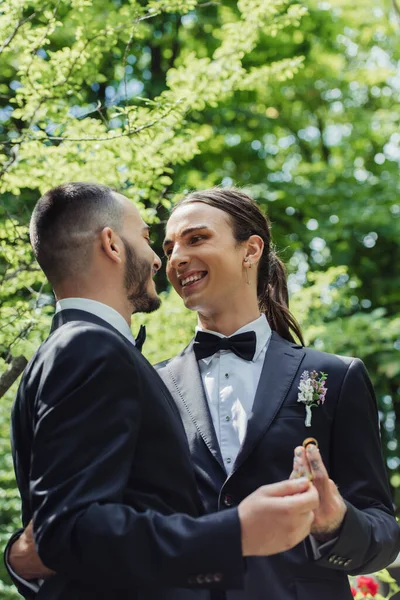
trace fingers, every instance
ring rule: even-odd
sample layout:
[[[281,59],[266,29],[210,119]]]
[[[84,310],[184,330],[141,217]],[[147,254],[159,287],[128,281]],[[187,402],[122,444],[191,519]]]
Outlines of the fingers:
[[[300,446],[295,448],[295,454],[293,462],[293,469],[291,474],[290,479],[302,477],[305,477],[312,480],[312,475],[309,468],[307,458],[306,460],[305,452],[303,447]]]
[[[328,491],[330,479],[322,459],[319,449],[314,445],[310,444],[305,451],[306,458],[315,484],[320,491]]]
[[[24,535],[28,543],[29,542],[34,543],[33,528],[33,524],[32,519],[28,524],[24,531],[23,535]]]
[[[272,497],[280,497],[289,496],[306,492],[310,487],[310,481],[305,478],[298,478],[294,479],[288,480],[268,485],[266,485],[261,488],[265,496]]]
[[[20,537],[12,544],[9,552],[8,559],[10,566],[15,573],[24,579],[28,580],[49,578],[48,577],[54,574],[54,572],[44,566],[38,555],[33,542],[33,535],[31,538],[28,527]]]
[[[31,521],[22,533],[18,541],[21,548],[23,544],[28,550],[31,546],[31,548],[35,548],[34,538],[33,534],[33,530],[32,521]]]
[[[291,510],[292,509],[299,513],[311,513],[319,508],[319,495],[317,489],[311,483],[308,490],[301,494],[286,497],[282,500],[285,502],[287,508]],[[311,522],[313,520],[311,514]]]
[[[306,449],[301,446],[295,448],[294,466],[294,470],[297,475],[298,476],[304,473],[309,473],[310,477],[316,485],[325,487],[328,485],[329,477],[321,456],[319,449],[313,444],[309,444]]]
[[[295,479],[300,477],[300,475],[298,467],[298,462],[295,455],[293,462],[293,468],[289,478],[290,480]]]

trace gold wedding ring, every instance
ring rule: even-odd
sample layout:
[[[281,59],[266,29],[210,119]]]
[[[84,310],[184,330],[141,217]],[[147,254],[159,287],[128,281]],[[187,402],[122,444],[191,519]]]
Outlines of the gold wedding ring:
[[[318,449],[318,443],[316,439],[312,437],[308,437],[303,441],[302,446],[306,449],[308,445],[312,444],[316,446]]]

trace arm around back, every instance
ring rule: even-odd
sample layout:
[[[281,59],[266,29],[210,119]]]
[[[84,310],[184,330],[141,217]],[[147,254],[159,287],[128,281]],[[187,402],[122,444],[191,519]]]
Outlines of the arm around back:
[[[61,343],[45,363],[35,402],[35,424],[30,483],[35,538],[39,554],[45,565],[59,573],[87,581],[97,581],[100,572],[104,584],[118,587],[175,586],[240,587],[242,583],[241,533],[237,510],[232,510],[196,519],[183,514],[163,515],[153,511],[138,512],[131,506],[124,504],[124,494],[129,482],[142,424],[142,408],[147,399],[142,397],[142,374],[134,350],[130,351],[117,336],[95,329],[82,333],[70,328],[68,343]]]

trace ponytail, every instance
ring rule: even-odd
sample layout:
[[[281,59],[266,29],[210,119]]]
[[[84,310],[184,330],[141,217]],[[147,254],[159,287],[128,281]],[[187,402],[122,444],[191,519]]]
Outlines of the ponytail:
[[[289,298],[287,284],[286,268],[272,248],[268,254],[268,279],[262,278],[259,272],[258,287],[258,298],[260,311],[264,313],[272,329],[278,333],[283,338],[291,342],[295,342],[292,331],[304,347],[304,341],[300,326],[289,310]],[[260,263],[260,271],[263,267]]]

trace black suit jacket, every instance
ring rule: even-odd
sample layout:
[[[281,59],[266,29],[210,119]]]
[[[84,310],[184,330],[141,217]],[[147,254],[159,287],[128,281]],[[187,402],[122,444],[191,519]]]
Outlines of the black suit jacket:
[[[205,516],[198,494],[184,429],[176,407],[166,388],[152,367],[134,346],[105,321],[84,311],[66,310],[55,315],[52,334],[41,346],[24,373],[12,413],[12,441],[15,469],[22,500],[22,520],[25,527],[33,516],[35,537],[40,558],[58,574],[43,584],[38,595],[39,600],[166,599],[183,600],[202,597],[202,592],[174,588],[204,588],[204,598],[209,596],[205,588],[241,587],[243,575],[240,526],[237,510]]]
[[[400,548],[400,529],[394,518],[390,492],[381,453],[375,396],[366,369],[360,360],[332,355],[305,348],[285,341],[273,332],[265,360],[245,438],[231,474],[227,479],[191,342],[179,356],[157,365],[157,369],[173,396],[181,415],[187,435],[200,493],[207,511],[224,510],[235,505],[261,485],[287,479],[292,471],[293,449],[309,436],[317,438],[325,465],[347,503],[348,510],[338,539],[323,548],[321,556],[315,555],[308,540],[290,551],[266,558],[253,558],[247,561],[245,592],[227,592],[228,599],[264,600],[269,597],[284,600],[343,600],[352,598],[346,574],[372,572],[387,566],[395,557]],[[328,374],[326,385],[328,389],[325,405],[313,409],[312,427],[305,427],[305,406],[297,401],[299,380],[303,370],[323,371]]]

